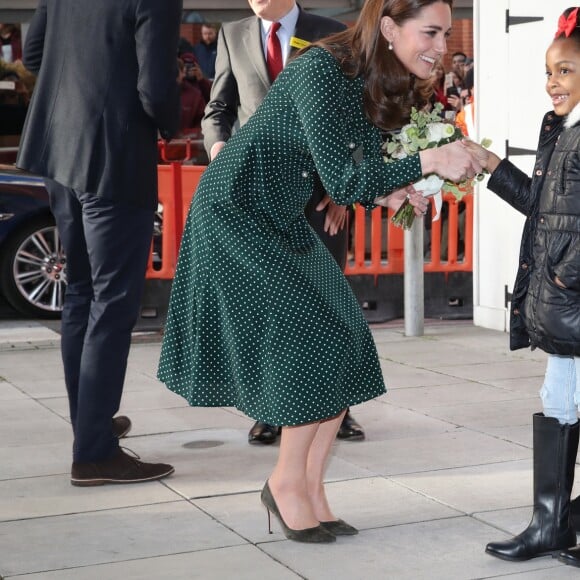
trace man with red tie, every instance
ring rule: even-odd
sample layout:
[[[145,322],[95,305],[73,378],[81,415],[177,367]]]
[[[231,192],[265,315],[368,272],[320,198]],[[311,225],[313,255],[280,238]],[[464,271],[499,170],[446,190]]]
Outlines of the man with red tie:
[[[259,106],[279,72],[295,52],[314,41],[345,29],[344,24],[334,20],[305,12],[294,0],[248,0],[255,15],[246,19],[224,24],[219,31],[215,76],[210,97],[202,124],[204,142],[210,161],[214,159],[238,125],[243,125]],[[347,249],[346,208],[334,204],[326,194],[318,178],[313,195],[304,211],[309,222],[343,270],[344,269]],[[279,430],[277,426],[256,422],[249,432],[249,443],[271,444],[276,441]],[[347,411],[337,437],[342,439],[361,440],[365,437],[363,430]]]

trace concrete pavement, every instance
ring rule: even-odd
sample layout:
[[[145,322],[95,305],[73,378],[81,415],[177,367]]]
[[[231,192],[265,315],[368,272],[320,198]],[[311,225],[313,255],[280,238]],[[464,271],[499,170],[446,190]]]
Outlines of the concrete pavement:
[[[328,474],[328,493],[338,515],[361,530],[360,534],[323,547],[287,542],[275,522],[273,535],[267,533],[266,516],[258,495],[275,461],[276,447],[251,447],[245,442],[251,421],[233,408],[193,409],[154,379],[160,344],[157,335],[136,335],[131,354],[122,411],[131,417],[134,428],[123,444],[147,460],[174,463],[177,472],[163,481],[134,485],[80,488],[69,485],[71,435],[56,332],[34,322],[0,321],[0,577],[4,579],[49,580],[185,579],[284,580],[467,579],[500,578],[540,580],[578,578],[579,571],[544,557],[524,563],[504,562],[484,554],[485,543],[522,531],[531,518],[531,415],[540,409],[538,393],[546,365],[543,352],[509,352],[507,334],[473,327],[471,322],[427,322],[425,337],[405,338],[400,322],[372,328],[390,392],[379,399],[353,408],[353,414],[367,430],[366,442],[336,442]]]

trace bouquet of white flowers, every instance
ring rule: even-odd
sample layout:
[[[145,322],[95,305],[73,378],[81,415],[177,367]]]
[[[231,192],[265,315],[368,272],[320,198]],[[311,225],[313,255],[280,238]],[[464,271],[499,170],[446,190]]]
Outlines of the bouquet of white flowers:
[[[441,117],[442,105],[438,102],[431,112],[425,111],[419,111],[414,107],[411,112],[411,122],[398,131],[390,132],[387,137],[383,146],[383,153],[385,162],[390,163],[425,149],[438,147],[463,138],[461,130],[450,123],[444,122]],[[434,220],[438,219],[442,202],[442,189],[455,195],[456,199],[461,199],[469,182],[464,182],[457,184],[445,180],[435,174],[431,174],[412,184],[416,191],[420,192],[426,197],[434,196],[436,212]],[[392,218],[393,223],[406,229],[410,228],[415,217],[414,210],[407,199]],[[488,148],[492,141],[484,139],[481,145]],[[477,175],[476,180],[482,179],[484,175]]]

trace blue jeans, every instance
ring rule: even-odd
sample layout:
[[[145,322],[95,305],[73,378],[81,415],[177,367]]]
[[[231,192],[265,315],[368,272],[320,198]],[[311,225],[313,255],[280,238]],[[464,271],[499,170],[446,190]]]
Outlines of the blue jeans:
[[[573,424],[577,422],[577,411],[580,404],[580,357],[555,355],[549,355],[544,383],[540,392],[545,416],[555,418],[562,424]]]

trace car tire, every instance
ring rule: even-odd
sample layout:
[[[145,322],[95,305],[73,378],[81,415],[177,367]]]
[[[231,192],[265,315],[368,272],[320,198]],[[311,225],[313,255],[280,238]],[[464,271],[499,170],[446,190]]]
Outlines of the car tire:
[[[34,219],[19,230],[5,243],[0,261],[0,290],[10,305],[24,315],[39,318],[59,318],[61,314],[66,286],[66,259],[54,220],[49,214]]]

